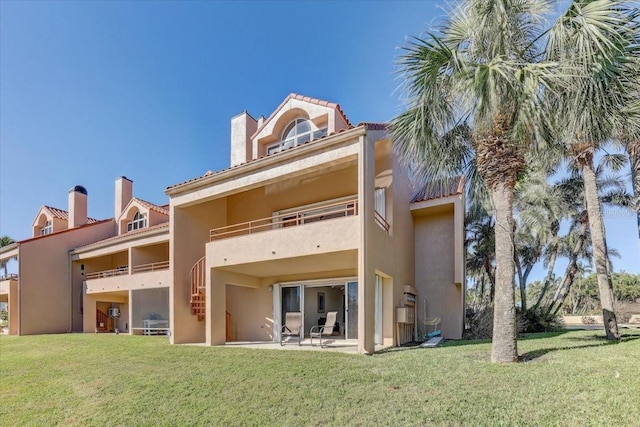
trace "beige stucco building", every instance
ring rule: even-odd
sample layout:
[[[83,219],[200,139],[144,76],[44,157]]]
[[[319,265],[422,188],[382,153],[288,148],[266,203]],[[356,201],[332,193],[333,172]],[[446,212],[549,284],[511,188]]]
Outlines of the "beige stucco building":
[[[153,327],[168,328],[169,318],[169,301],[168,206],[160,206],[132,197],[133,182],[125,177],[119,177],[115,185],[115,218],[99,221],[87,217],[88,190],[79,185],[69,191],[69,211],[47,206],[41,208],[32,224],[33,237],[0,249],[0,260],[18,259],[18,272],[0,280],[0,302],[8,303],[9,323],[6,332],[12,335],[75,332],[144,332],[145,320],[150,321]]]
[[[393,151],[386,124],[364,123],[353,126],[337,104],[291,93],[269,117],[255,119],[245,111],[231,119],[231,166],[166,188],[170,204],[159,206],[133,197],[133,183],[124,176],[116,180],[113,219],[98,221],[86,219],[86,190],[76,186],[70,194],[69,212],[43,206],[33,223],[33,238],[0,250],[0,259],[19,257],[19,276],[0,282],[0,299],[10,305],[10,333],[21,334],[78,331],[90,332],[111,331],[137,333],[151,329],[170,329],[172,343],[204,343],[215,346],[232,341],[278,341],[286,312],[301,312],[305,336],[312,327],[323,323],[329,312],[337,312],[338,323],[333,339],[356,343],[361,353],[372,353],[377,345],[394,345],[426,332],[425,321],[440,316],[443,336],[459,340],[464,329],[464,201],[461,181],[435,192],[410,182],[409,173]],[[36,315],[53,304],[56,308],[55,321]],[[43,263],[43,253],[53,260]]]
[[[215,346],[230,341],[278,340],[285,312],[302,312],[304,332],[322,322],[328,311],[338,311],[340,337],[357,342],[360,353],[373,353],[376,344],[391,345],[404,339],[407,327],[420,335],[426,318],[441,317],[444,337],[460,339],[464,325],[464,204],[461,185],[438,194],[416,192],[409,181],[408,172],[395,155],[384,124],[364,123],[353,127],[337,104],[292,94],[267,118],[255,119],[245,112],[231,119],[231,167],[169,187],[170,207],[170,261],[173,278],[170,294],[172,341],[176,343],[204,342]]]

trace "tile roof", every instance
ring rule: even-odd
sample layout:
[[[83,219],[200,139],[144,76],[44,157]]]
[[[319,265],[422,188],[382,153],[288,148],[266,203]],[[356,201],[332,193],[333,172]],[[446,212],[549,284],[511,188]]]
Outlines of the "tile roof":
[[[107,245],[113,242],[130,238],[134,236],[139,237],[142,235],[150,233],[161,229],[166,228],[168,233],[169,222],[162,223],[152,226],[145,228],[135,230],[112,237],[106,239],[91,243],[87,245],[76,248],[73,251],[90,248],[97,246],[102,246]]]
[[[113,217],[108,219],[100,220],[91,220],[94,222],[89,222],[86,224],[81,225],[77,227],[64,229],[64,230],[55,231],[49,234],[36,236],[19,241],[20,244],[31,241],[39,239],[43,239],[65,233],[74,232],[78,230],[97,225],[113,221]]]
[[[360,122],[356,127],[364,126],[368,130],[388,130],[390,125],[387,123],[364,122]]]
[[[424,184],[414,193],[411,199],[411,203],[416,203],[450,196],[463,193],[465,180],[463,176],[459,176],[450,180]]]
[[[166,190],[172,189],[180,186],[200,180],[209,176],[221,173],[228,170],[233,169],[268,158],[279,155],[279,154],[292,151],[328,138],[341,133],[360,127],[364,127],[369,129],[368,124],[363,124],[356,127],[351,126],[348,128],[339,130],[339,131],[328,134],[316,139],[311,140],[299,145],[274,153],[244,162],[237,165],[222,169],[215,172],[209,170],[202,175],[167,187]]]
[[[43,205],[42,208],[43,209],[53,217],[59,219],[68,221],[69,217],[68,211],[45,205]],[[92,218],[88,218],[87,224],[88,223],[89,224],[94,223],[99,221],[99,220]]]
[[[259,158],[250,160],[231,167],[225,168],[214,172],[210,170],[206,171],[203,175],[169,186],[166,189],[168,190],[179,186],[197,181],[209,176],[213,175],[235,168],[267,158],[275,156],[281,153],[288,152],[299,148],[328,138],[341,133],[354,129],[362,127],[368,130],[388,130],[390,124],[386,123],[361,122],[356,126],[351,125],[347,128],[328,134],[316,139],[311,140],[299,145],[268,155],[259,157]]]
[[[163,206],[157,205],[141,199],[135,197],[131,199],[143,205],[146,208],[157,212],[168,216],[169,215],[168,204]]]
[[[285,99],[273,112],[262,124],[250,138],[254,138],[275,116],[285,105],[289,100],[293,99],[302,101],[318,105],[335,109],[340,115],[349,128],[352,126],[349,120],[341,108],[339,104],[326,101],[294,93],[290,93]]]

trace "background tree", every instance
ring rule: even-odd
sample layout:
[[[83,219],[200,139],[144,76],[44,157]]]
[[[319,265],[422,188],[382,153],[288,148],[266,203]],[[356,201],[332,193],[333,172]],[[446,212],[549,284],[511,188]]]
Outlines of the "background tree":
[[[11,238],[10,237],[5,235],[5,236],[0,237],[0,247],[3,247],[8,246],[16,242]],[[4,271],[4,275],[7,276],[8,274],[7,265],[8,267],[8,262],[12,260],[17,259],[15,256],[13,259],[0,261],[0,266]]]
[[[628,7],[625,2],[610,0],[575,0],[551,29],[546,50],[547,60],[560,62],[570,71],[565,78],[567,84],[559,91],[547,91],[550,101],[549,106],[553,105],[560,116],[558,131],[565,137],[567,155],[580,169],[584,182],[586,205],[594,254],[595,269],[597,275],[606,335],[608,339],[616,339],[620,337],[614,310],[613,294],[610,273],[607,267],[607,249],[594,164],[594,153],[625,123],[632,122],[636,119],[626,114],[630,100],[628,92],[636,88],[626,76],[634,71],[629,66],[638,52],[637,39],[637,25],[632,23],[636,12]]]

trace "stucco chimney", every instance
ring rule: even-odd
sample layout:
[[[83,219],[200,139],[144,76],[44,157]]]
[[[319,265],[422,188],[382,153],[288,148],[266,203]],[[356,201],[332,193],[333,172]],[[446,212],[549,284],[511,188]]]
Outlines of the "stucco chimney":
[[[77,185],[69,190],[68,203],[68,228],[74,228],[85,224],[88,222],[87,201],[88,194],[86,188],[80,185]]]
[[[231,119],[231,137],[230,166],[235,166],[248,161],[253,158],[251,136],[254,134],[258,127],[258,122],[245,111],[244,112],[236,116]]]
[[[123,211],[123,210],[131,200],[133,193],[132,189],[133,185],[133,181],[124,176],[118,177],[115,182],[115,205],[114,218],[117,219]]]

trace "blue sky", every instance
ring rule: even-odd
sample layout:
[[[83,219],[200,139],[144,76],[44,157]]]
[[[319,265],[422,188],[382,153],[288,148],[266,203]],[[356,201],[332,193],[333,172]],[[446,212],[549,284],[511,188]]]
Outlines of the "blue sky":
[[[442,17],[442,1],[410,2],[34,2],[1,1],[0,10],[0,233],[18,239],[29,238],[31,222],[42,204],[67,209],[67,190],[79,183],[89,191],[89,216],[101,219],[113,216],[113,190],[115,177],[124,175],[133,180],[135,196],[160,204],[169,202],[163,191],[167,186],[229,165],[230,118],[246,109],[255,117],[269,114],[291,91],[339,103],[352,122],[389,120],[401,110],[393,61],[407,36],[421,34]],[[606,225],[611,245],[620,251],[623,259],[615,260],[615,268],[640,273],[640,244],[635,232],[633,215],[622,211],[609,214]]]

